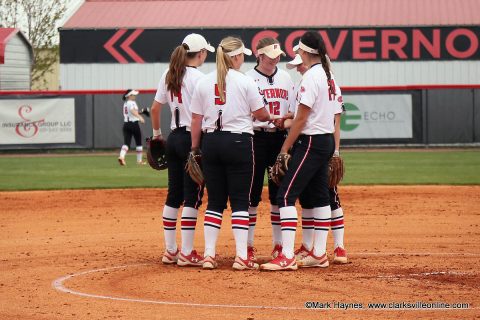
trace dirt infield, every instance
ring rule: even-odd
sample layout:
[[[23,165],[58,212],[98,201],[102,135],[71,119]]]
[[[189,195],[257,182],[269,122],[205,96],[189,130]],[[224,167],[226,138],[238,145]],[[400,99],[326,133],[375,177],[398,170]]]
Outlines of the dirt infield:
[[[176,266],[163,266],[160,261],[163,248],[161,213],[165,192],[159,189],[9,192],[0,192],[0,319],[317,319],[418,319],[472,319],[480,317],[480,274],[478,267],[480,260],[480,186],[439,186],[371,187],[340,187],[340,194],[345,213],[346,243],[351,263],[341,266],[333,265],[326,269],[303,269],[296,272],[279,273],[253,272],[234,272],[231,268],[234,252],[234,243],[230,225],[230,212],[225,214],[217,248],[220,256],[220,269],[209,271],[195,268],[183,269]],[[271,232],[267,205],[262,203],[257,221],[256,244],[259,255],[266,259],[271,250]],[[199,251],[203,251],[203,216],[199,219],[195,243]],[[368,309],[368,303],[392,303],[389,310]],[[446,309],[442,303],[469,303],[466,309]],[[411,309],[406,303],[421,302],[436,309]],[[304,307],[310,302],[325,302],[324,308],[310,309]],[[351,307],[344,311],[342,303]],[[329,253],[333,243],[329,238]]]

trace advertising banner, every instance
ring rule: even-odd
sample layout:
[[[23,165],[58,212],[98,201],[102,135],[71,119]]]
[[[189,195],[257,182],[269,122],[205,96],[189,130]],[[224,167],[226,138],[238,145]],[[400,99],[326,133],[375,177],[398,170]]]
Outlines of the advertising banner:
[[[171,52],[188,33],[201,33],[215,48],[226,35],[234,35],[242,38],[246,46],[255,51],[258,41],[264,37],[272,37],[278,39],[288,58],[294,56],[293,48],[307,29],[278,28],[264,29],[250,28],[246,29],[91,29],[60,29],[60,63],[148,63],[169,62]],[[446,27],[431,27],[395,27],[345,28],[311,28],[307,30],[318,32],[324,41],[330,58],[334,61],[410,61],[433,60],[480,60],[480,26],[462,27],[458,26]],[[207,62],[215,62],[215,54],[208,54]],[[255,56],[246,57],[246,62],[255,61]]]
[[[373,95],[343,95],[346,112],[341,119],[341,139],[373,139],[396,138],[412,138],[412,96],[409,94],[377,94]]]
[[[0,99],[0,145],[15,144],[44,144],[67,143],[75,143],[75,111],[73,98],[54,98],[50,99],[29,99],[7,100]]]

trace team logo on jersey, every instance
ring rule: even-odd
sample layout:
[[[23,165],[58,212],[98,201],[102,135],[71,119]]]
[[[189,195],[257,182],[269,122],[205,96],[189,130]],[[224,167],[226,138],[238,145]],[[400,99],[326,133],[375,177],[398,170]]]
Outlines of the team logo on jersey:
[[[341,96],[339,96],[337,100],[339,101],[337,102],[343,103],[343,97]]]
[[[305,87],[303,86],[301,86],[300,91],[302,93],[306,92],[305,91]]]

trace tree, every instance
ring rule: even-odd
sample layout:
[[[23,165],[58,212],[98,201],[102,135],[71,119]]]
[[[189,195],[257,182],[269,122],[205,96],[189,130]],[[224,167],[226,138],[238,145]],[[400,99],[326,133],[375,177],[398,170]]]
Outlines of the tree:
[[[62,19],[66,9],[66,0],[0,0],[0,27],[8,27],[19,28],[29,40],[33,47],[34,57],[34,63],[32,69],[32,83],[37,83],[37,86],[41,87],[46,85],[45,74],[51,72],[53,66],[58,60],[59,52],[57,24]]]

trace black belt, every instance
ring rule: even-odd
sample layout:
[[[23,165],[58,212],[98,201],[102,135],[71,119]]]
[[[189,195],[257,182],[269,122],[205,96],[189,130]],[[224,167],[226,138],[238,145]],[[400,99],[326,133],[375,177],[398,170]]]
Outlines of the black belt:
[[[233,134],[246,135],[251,136],[253,135],[247,132],[233,131],[227,131],[211,129],[206,129],[202,132],[206,134],[215,133],[226,133]]]
[[[180,127],[178,127],[173,129],[172,132],[188,132],[186,131],[190,132],[191,131],[190,127],[184,126]]]
[[[274,128],[254,128],[254,131],[260,132],[275,133],[286,133],[286,130],[282,129]]]

